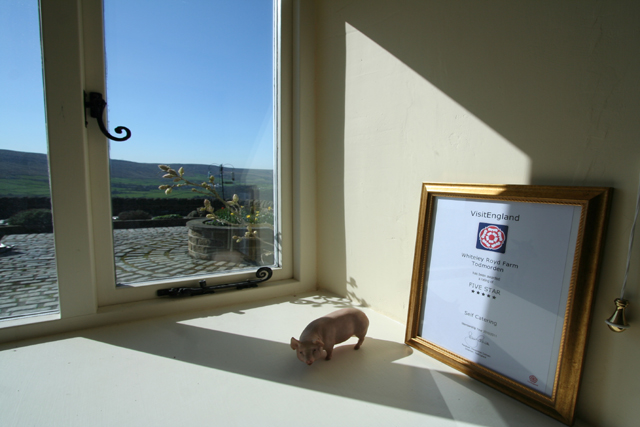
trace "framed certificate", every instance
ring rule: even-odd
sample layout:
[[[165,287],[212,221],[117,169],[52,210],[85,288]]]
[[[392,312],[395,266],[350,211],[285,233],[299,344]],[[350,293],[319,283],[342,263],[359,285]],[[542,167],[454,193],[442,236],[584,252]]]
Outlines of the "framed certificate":
[[[489,185],[434,184],[423,183],[406,337],[407,344],[567,424],[572,425],[599,262],[602,249],[611,188]]]

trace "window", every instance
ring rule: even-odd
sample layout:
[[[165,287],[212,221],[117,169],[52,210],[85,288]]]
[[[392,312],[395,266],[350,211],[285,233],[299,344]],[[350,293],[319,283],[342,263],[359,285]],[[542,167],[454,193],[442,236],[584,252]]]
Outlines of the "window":
[[[119,94],[117,84],[105,78],[105,43],[109,62],[109,22],[103,27],[103,2],[95,0],[40,0],[41,36],[43,45],[48,148],[50,163],[50,180],[53,220],[56,228],[55,245],[61,318],[96,314],[101,307],[157,298],[156,291],[170,286],[195,285],[204,277],[209,285],[251,278],[256,266],[252,265],[224,272],[207,270],[196,275],[173,275],[169,268],[165,276],[143,278],[144,286],[122,274],[117,277],[117,240],[114,235],[112,213],[111,185],[118,190],[114,161],[110,165],[109,145],[93,119],[85,116],[84,93],[95,92],[103,93],[108,104],[109,130],[118,125],[130,126],[135,138],[152,140],[142,123],[134,127],[136,113],[153,117],[158,124],[169,120],[162,115],[164,109],[153,100],[149,103],[158,111],[147,111],[129,106],[128,91]],[[277,167],[272,166],[273,188],[252,188],[262,197],[273,189],[280,189],[272,198],[277,234],[273,239],[278,242],[272,259],[265,262],[276,266],[271,282],[291,278],[293,274],[292,203],[290,132],[280,129],[290,127],[289,114],[289,96],[281,96],[281,72],[292,78],[286,68],[277,67],[273,77],[274,85],[273,132],[279,142],[271,153]],[[231,158],[215,158],[204,153],[199,163],[212,168],[208,173],[214,176],[214,183],[225,184],[225,197],[233,199],[233,192],[242,195],[239,183],[256,186],[261,185],[240,181],[245,170],[269,169],[255,164],[242,164]],[[284,8],[277,1],[275,17],[276,39],[274,51],[277,65],[281,56],[280,20],[286,13],[287,31],[291,26],[291,3],[283,0]],[[173,149],[167,148],[167,160],[188,149],[184,142],[172,138]],[[198,117],[197,113],[211,117],[211,113],[198,108],[187,113],[188,121],[208,123],[206,117]],[[161,6],[159,2],[149,2],[144,5],[145,18],[151,18]],[[184,158],[177,161],[183,164],[185,177],[190,174],[189,163],[195,161]],[[156,167],[154,158],[142,158],[138,163],[148,163]],[[162,58],[165,64],[175,65],[176,58]],[[226,37],[242,37],[240,33],[227,31]],[[114,159],[128,161],[126,155],[115,154]],[[124,148],[135,142],[134,138],[120,145]],[[166,197],[156,186],[157,199]],[[221,124],[232,126],[232,120],[219,120]],[[104,7],[107,20],[110,12],[108,2]],[[146,74],[141,80],[149,80],[153,76]],[[262,133],[271,132],[266,124]],[[195,86],[182,91],[196,91]],[[115,6],[139,2],[122,2]],[[133,84],[134,95],[139,88]],[[130,123],[126,113],[132,114]],[[118,66],[114,58],[111,65]],[[172,189],[176,193],[184,189]]]
[[[104,34],[109,122],[112,129],[123,123],[133,131],[133,137],[123,142],[110,141],[110,166],[116,278],[118,286],[136,286],[154,281],[278,265],[275,181],[274,132],[274,6],[270,0],[140,1],[104,0]]]
[[[5,65],[0,68],[0,183],[0,295],[0,321],[37,315],[59,312],[58,291],[51,211],[45,118],[38,4],[37,0],[22,2],[11,0],[0,4],[0,61]]]

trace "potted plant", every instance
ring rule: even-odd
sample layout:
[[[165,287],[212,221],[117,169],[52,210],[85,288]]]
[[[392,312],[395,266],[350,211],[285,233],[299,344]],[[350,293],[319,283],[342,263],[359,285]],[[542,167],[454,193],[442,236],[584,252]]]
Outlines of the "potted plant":
[[[231,200],[224,200],[216,189],[214,176],[209,176],[209,182],[196,183],[184,178],[184,171],[182,167],[177,171],[166,165],[159,165],[160,169],[165,172],[164,178],[173,180],[172,184],[158,186],[168,196],[175,188],[190,187],[192,192],[203,194],[209,198],[204,198],[204,206],[198,210],[205,214],[205,218],[197,219],[187,222],[189,230],[189,255],[195,258],[207,260],[222,259],[227,260],[234,255],[241,255],[244,261],[257,265],[264,265],[273,264],[274,254],[274,217],[272,208],[253,201],[241,204],[238,195],[234,194]],[[210,198],[214,199],[219,209],[215,207]]]

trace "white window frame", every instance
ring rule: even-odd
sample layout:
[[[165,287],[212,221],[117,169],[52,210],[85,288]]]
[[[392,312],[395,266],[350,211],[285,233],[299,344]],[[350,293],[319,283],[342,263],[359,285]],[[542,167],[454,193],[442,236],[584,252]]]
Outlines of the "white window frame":
[[[93,226],[94,239],[103,243],[95,246],[96,271],[98,305],[105,306],[154,298],[158,289],[176,286],[197,286],[199,280],[206,278],[209,285],[234,282],[255,277],[254,273],[236,272],[195,277],[173,278],[169,277],[165,280],[157,281],[150,285],[127,287],[116,287],[114,268],[113,242],[111,226],[111,195],[108,181],[104,178],[109,176],[109,157],[107,140],[93,120],[89,124],[87,131],[89,142],[89,164],[92,200]],[[108,103],[108,94],[105,88],[104,43],[101,37],[103,33],[102,1],[85,0],[83,7],[84,34],[85,84],[86,92],[94,91],[104,93]],[[278,208],[279,225],[281,232],[280,246],[281,258],[280,267],[273,269],[274,273],[272,280],[279,280],[292,277],[291,260],[291,228],[286,229],[291,223],[291,213]],[[280,147],[291,143],[281,138],[276,155],[283,158],[277,160],[277,165],[291,165],[290,159],[285,158]],[[276,105],[273,111],[279,111],[280,98],[276,89]],[[276,49],[276,63],[282,49]],[[279,126],[275,125],[276,134],[279,134]],[[275,67],[276,77],[279,73],[279,67]],[[281,27],[276,22],[276,32]],[[278,175],[282,174],[283,170],[278,170]]]
[[[108,143],[91,117],[86,128],[83,92],[105,92],[102,10],[101,0],[40,0],[46,106],[52,202],[61,315],[0,322],[0,342],[23,337],[187,310],[194,310],[315,290],[315,170],[313,112],[313,12],[311,3],[299,0],[281,0],[280,26],[280,45],[276,48],[280,59],[276,96],[280,120],[276,127],[280,142],[278,149],[280,190],[278,195],[281,251],[281,267],[275,269],[271,280],[252,290],[229,291],[193,298],[174,300],[155,297],[158,289],[174,286],[195,285],[202,277],[173,280],[146,286],[117,288],[113,248]],[[253,273],[232,273],[207,277],[207,284],[228,283],[255,277]],[[301,77],[302,71],[308,74],[304,81]],[[41,325],[43,320],[52,320],[45,326]]]

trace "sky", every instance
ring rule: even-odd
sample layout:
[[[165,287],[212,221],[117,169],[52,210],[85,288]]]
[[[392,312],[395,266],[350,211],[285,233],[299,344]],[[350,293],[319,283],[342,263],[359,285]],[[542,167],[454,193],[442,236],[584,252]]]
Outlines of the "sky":
[[[111,158],[138,162],[178,164],[188,163],[229,165],[239,168],[271,169],[273,165],[273,54],[272,23],[273,9],[271,0],[104,0],[108,122],[107,127],[115,135],[115,126],[127,126],[133,135],[125,142],[110,142]],[[31,152],[46,152],[46,138],[37,0],[1,0],[0,5],[0,148]]]

